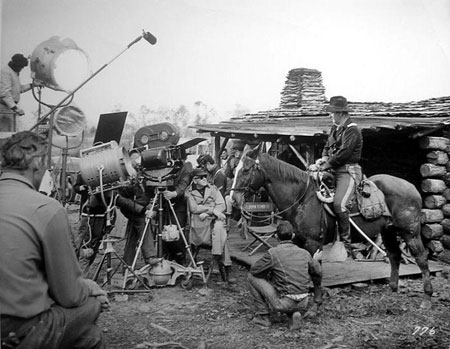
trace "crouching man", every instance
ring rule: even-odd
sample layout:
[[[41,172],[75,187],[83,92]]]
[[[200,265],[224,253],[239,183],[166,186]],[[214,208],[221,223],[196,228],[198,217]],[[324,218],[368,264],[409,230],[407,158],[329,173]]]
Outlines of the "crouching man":
[[[1,161],[3,173],[0,177],[0,280],[1,348],[105,348],[101,331],[95,324],[101,310],[107,308],[109,304],[105,293],[95,282],[83,278],[69,237],[70,227],[66,211],[57,201],[38,192],[46,167],[47,142],[45,138],[32,132],[26,131],[13,134],[1,148]]]
[[[277,237],[280,242],[278,246],[271,248],[258,260],[252,266],[248,276],[249,288],[255,309],[256,316],[252,319],[254,323],[264,326],[270,326],[269,314],[270,310],[286,313],[289,319],[289,329],[300,329],[302,316],[301,312],[307,312],[309,300],[309,285],[311,278],[321,277],[322,273],[319,262],[322,252],[317,252],[313,257],[305,250],[300,248],[292,243],[294,235],[292,226],[288,221],[284,221],[279,224],[277,231]]]

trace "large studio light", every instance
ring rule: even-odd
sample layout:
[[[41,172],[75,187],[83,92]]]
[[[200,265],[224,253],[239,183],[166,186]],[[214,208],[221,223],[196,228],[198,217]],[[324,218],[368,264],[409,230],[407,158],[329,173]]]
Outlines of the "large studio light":
[[[48,87],[55,90],[69,92],[75,89],[81,82],[85,80],[89,72],[88,56],[78,47],[74,41],[68,38],[62,39],[58,36],[54,36],[38,45],[33,52],[30,61],[30,67],[32,74],[32,79],[37,83]]]

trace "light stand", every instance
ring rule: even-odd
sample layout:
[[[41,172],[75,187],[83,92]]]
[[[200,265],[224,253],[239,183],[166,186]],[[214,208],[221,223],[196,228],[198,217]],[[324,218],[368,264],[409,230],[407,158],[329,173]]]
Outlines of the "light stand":
[[[72,100],[75,93],[79,90],[103,70],[132,46],[143,38],[153,46],[157,40],[151,33],[143,31],[143,33],[129,44],[120,52],[107,63],[101,67],[64,97],[59,103],[53,106],[46,105],[51,109],[41,118],[41,90],[43,86],[47,86],[53,89],[61,90],[58,85],[48,81],[42,81],[37,85],[39,97],[38,121],[28,130],[32,131],[40,125],[44,123],[49,117],[49,129],[48,138],[49,142],[48,159],[48,169],[51,173],[52,145],[52,134],[55,121],[54,120],[55,112],[60,108],[71,103]],[[35,70],[34,73],[46,74],[54,72],[44,70],[45,72],[41,71],[45,66],[51,70],[52,64],[45,64],[45,57],[40,61],[38,57],[33,60],[32,64]],[[63,164],[62,171],[65,176],[60,179],[62,180],[63,204],[65,204],[66,179],[65,177],[67,161],[64,161],[64,156],[67,157],[68,147],[63,152]],[[44,49],[43,52],[49,52],[53,50]],[[73,48],[73,44],[77,48],[75,44],[72,42],[70,48]]]
[[[153,46],[156,42],[156,38],[151,33],[142,31],[144,33],[138,37],[129,44],[120,52],[107,63],[101,67],[77,87],[68,94],[63,99],[41,118],[40,118],[38,122],[30,128],[30,132],[42,123],[56,110],[60,107],[79,90],[97,75],[110,64],[119,57],[133,45],[139,41],[143,38]]]

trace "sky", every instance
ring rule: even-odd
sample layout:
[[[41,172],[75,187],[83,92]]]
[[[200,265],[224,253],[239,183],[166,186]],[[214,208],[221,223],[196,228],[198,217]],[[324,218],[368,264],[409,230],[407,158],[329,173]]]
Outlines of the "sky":
[[[407,102],[450,95],[450,0],[2,0],[0,42],[2,65],[6,64],[12,55],[18,52],[28,55],[42,42],[53,36],[71,39],[88,55],[91,75],[106,64],[107,66],[75,93],[73,103],[84,112],[89,123],[95,125],[100,114],[120,108],[137,114],[142,104],[154,110],[161,107],[176,108],[181,104],[191,109],[198,100],[217,111],[219,121],[228,119],[232,111],[241,106],[252,112],[277,108],[288,71],[295,68],[311,68],[321,71],[326,96],[343,95],[351,101]],[[21,105],[27,114],[37,110],[37,101],[28,93],[22,95]],[[42,101],[55,104],[68,95],[43,89]],[[157,37],[157,43],[151,46],[143,39],[127,48],[145,30]],[[29,82],[31,74],[28,66],[21,74],[21,82]]]

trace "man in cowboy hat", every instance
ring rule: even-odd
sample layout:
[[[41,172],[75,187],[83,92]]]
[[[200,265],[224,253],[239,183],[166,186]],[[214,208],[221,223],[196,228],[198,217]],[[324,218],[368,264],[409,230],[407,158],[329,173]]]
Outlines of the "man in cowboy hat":
[[[31,89],[31,84],[21,84],[19,77],[20,73],[24,67],[28,66],[28,59],[21,54],[14,54],[7,65],[1,69],[0,80],[0,131],[7,132],[15,131],[15,122],[14,115],[24,116],[24,112],[18,105],[20,98],[20,94]]]
[[[362,179],[362,172],[359,163],[361,156],[363,141],[362,135],[356,123],[352,122],[350,117],[346,98],[342,96],[335,96],[330,99],[329,105],[327,108],[333,123],[329,136],[322,153],[322,158],[316,161],[322,171],[331,169],[335,174],[336,180],[336,188],[334,200],[334,210],[336,214],[339,228],[339,233],[346,249],[349,257],[354,258],[351,246],[350,224],[349,217],[349,209],[354,196],[356,187]]]

